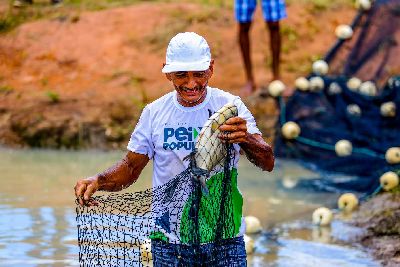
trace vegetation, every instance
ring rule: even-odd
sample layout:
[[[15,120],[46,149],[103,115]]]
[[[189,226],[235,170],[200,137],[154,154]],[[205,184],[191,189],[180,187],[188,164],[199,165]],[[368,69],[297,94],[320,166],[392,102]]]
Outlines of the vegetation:
[[[53,103],[58,103],[60,101],[60,97],[58,93],[53,91],[48,91],[47,90],[46,95],[52,104]]]
[[[295,0],[297,1],[291,0],[286,0],[287,5],[289,5],[294,2],[301,3],[308,7],[310,11],[318,12],[336,8],[340,6],[346,5],[349,6],[354,4],[354,0],[334,0],[336,1],[328,0]]]
[[[7,85],[0,85],[0,94],[8,94],[14,91],[14,88],[11,87]]]
[[[93,11],[135,4],[142,2],[149,2],[149,0],[72,0],[65,0],[61,6],[53,6],[47,1],[37,1],[32,5],[27,5],[19,8],[13,7],[13,0],[9,0],[9,6],[7,10],[0,14],[0,33],[8,32],[22,23],[46,17],[50,17],[62,19],[70,19],[72,23],[79,21],[79,15],[71,13],[78,11]],[[192,2],[206,5],[231,8],[233,5],[233,1],[225,0],[191,0],[193,1],[185,0],[187,1],[172,0],[168,1],[154,0],[150,2]]]

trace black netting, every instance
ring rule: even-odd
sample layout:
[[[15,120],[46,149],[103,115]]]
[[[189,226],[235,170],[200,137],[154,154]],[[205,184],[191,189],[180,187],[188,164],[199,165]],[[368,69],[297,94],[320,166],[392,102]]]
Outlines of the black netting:
[[[241,223],[241,212],[234,211],[242,207],[242,199],[238,198],[237,183],[237,172],[234,167],[235,153],[233,146],[223,142],[217,137],[220,133],[218,127],[231,117],[237,116],[237,108],[231,104],[212,115],[203,128],[196,143],[196,148],[187,158],[190,162],[188,168],[165,184],[158,187],[135,193],[113,194],[93,197],[98,202],[98,206],[86,207],[77,206],[78,241],[80,250],[79,259],[81,266],[152,266],[155,259],[158,266],[177,266],[175,260],[179,261],[179,266],[242,266],[234,261],[244,260],[236,250],[240,250],[242,241],[236,239]]]
[[[400,33],[398,30],[400,26],[400,0],[375,0],[370,10],[366,11],[359,11],[351,25],[354,33],[352,38],[348,40],[338,40],[337,42],[326,55],[325,60],[329,63],[330,69],[330,73],[335,76],[342,75],[348,77],[356,76],[362,80],[369,80],[377,82],[382,88],[387,81],[389,77],[400,73],[399,55],[400,53]]]
[[[336,175],[334,181],[329,173],[322,174],[321,179],[305,180],[300,184],[328,190],[348,190],[370,193],[379,186],[379,177],[386,171],[400,171],[400,153],[394,162],[389,163],[385,158],[387,150],[393,147],[400,147],[400,71],[400,30],[400,0],[376,0],[369,11],[360,11],[354,20],[352,26],[354,33],[351,39],[338,41],[326,55],[325,60],[329,65],[329,75],[320,77],[324,80],[321,88],[315,85],[309,89],[296,90],[286,103],[279,97],[279,102],[281,111],[275,143],[275,154],[279,157],[296,158],[319,170],[347,174],[340,180]],[[289,121],[293,121],[299,125],[301,132],[297,138],[289,139],[282,136],[282,126]],[[335,150],[335,144],[340,140],[348,140],[352,146],[352,154],[339,157]],[[355,76],[363,82],[370,81],[365,87],[350,85],[349,80]],[[318,75],[312,74],[308,77],[310,81]]]

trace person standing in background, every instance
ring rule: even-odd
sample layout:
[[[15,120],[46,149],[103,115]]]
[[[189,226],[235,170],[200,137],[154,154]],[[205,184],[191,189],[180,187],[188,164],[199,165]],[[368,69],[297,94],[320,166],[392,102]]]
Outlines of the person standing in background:
[[[251,26],[254,12],[257,5],[257,0],[235,0],[235,17],[239,24],[238,39],[244,64],[246,77],[247,81],[242,90],[243,95],[252,93],[256,90],[256,86],[252,67],[252,63],[250,53],[250,42],[249,33]],[[260,0],[262,7],[264,19],[269,30],[270,38],[270,48],[272,56],[272,68],[273,80],[277,80],[280,79],[280,53],[281,49],[280,20],[287,17],[284,0]]]

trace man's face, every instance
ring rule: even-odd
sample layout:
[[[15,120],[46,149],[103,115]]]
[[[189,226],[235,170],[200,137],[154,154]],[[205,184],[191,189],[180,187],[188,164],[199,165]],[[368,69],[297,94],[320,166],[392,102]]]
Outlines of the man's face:
[[[208,81],[211,77],[213,72],[213,61],[210,65],[210,68],[204,71],[181,71],[169,73],[166,74],[167,78],[172,82],[178,94],[178,97],[182,99],[185,103],[193,103],[197,102],[202,99],[203,96],[205,96],[206,86],[207,88]]]

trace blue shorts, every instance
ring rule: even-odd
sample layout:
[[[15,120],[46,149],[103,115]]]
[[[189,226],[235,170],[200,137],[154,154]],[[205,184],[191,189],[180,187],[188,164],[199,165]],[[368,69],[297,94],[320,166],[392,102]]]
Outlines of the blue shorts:
[[[278,21],[282,19],[287,17],[286,11],[285,4],[284,0],[260,0],[262,5],[263,15],[265,21],[272,22]],[[257,0],[235,0],[235,17],[239,23],[244,23],[251,22],[253,17],[254,12],[257,4]]]
[[[234,238],[222,240],[217,243],[210,243],[201,245],[195,248],[192,246],[181,244],[173,244],[158,240],[152,240],[151,247],[154,267],[176,267],[197,266],[218,267],[216,266],[225,267],[243,267],[247,266],[245,244],[242,236]]]

